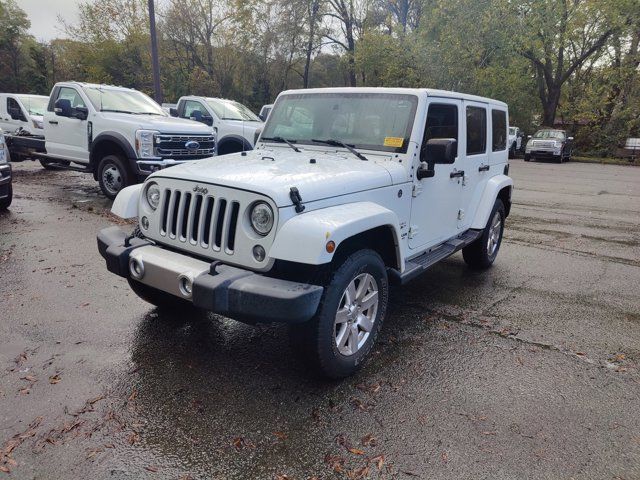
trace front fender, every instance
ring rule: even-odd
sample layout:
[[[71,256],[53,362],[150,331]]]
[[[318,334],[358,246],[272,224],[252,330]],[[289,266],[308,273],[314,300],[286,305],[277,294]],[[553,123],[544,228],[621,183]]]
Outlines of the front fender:
[[[377,204],[370,202],[358,202],[316,210],[298,215],[285,222],[277,233],[275,241],[269,254],[272,258],[313,265],[325,264],[332,260],[333,254],[327,252],[326,245],[329,240],[334,241],[337,248],[344,240],[377,227],[386,226],[392,228],[397,245],[399,245],[400,231],[398,219],[394,212]]]
[[[513,180],[509,177],[505,175],[497,175],[489,179],[485,188],[477,209],[476,214],[471,226],[472,229],[484,229],[489,219],[492,210],[499,193],[504,187],[513,187]]]
[[[119,192],[116,197],[112,206],[111,211],[114,215],[125,219],[138,217],[138,210],[139,198],[144,184],[137,184],[126,187]]]

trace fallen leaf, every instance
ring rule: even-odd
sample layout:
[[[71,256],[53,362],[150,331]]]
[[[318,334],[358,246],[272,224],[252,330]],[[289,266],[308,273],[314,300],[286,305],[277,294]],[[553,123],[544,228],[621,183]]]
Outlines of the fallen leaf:
[[[363,437],[362,436],[361,442],[363,446],[376,446],[377,444],[377,440],[372,434],[368,434]]]
[[[61,377],[59,373],[56,373],[56,374],[49,377],[49,383],[52,384],[56,384],[60,382],[61,381]]]
[[[347,478],[350,480],[359,480],[365,478],[369,476],[369,467],[366,465],[358,469],[355,469],[347,473]]]
[[[338,473],[342,473],[344,471],[343,467],[345,462],[345,459],[339,456],[333,455],[327,453],[324,460],[334,472]]]
[[[351,453],[357,455],[364,455],[365,453],[366,452],[362,450],[357,448],[349,447],[346,449]]]
[[[37,378],[32,375],[27,375],[23,377],[21,377],[21,380],[25,380],[31,382],[37,382]]]
[[[21,389],[20,388],[19,392],[21,395],[25,395],[30,393],[30,388],[26,387]]]
[[[132,392],[128,398],[128,401],[131,402],[135,400],[137,396],[137,390],[134,388],[132,391]]]
[[[146,466],[145,469],[146,470],[153,473],[157,473],[158,471],[158,467],[154,466]]]
[[[372,458],[371,461],[375,464],[378,471],[382,471],[385,459],[384,455],[379,455],[377,456]]]
[[[441,458],[444,463],[448,463],[448,454],[446,452],[442,452],[441,457]]]
[[[278,438],[278,439],[283,440],[287,439],[288,437],[286,433],[280,431],[276,431],[272,433]]]
[[[140,438],[138,434],[136,432],[132,432],[127,438],[127,442],[131,445],[133,445],[138,442]]]
[[[291,477],[288,476],[284,474],[276,474],[275,479],[278,480],[292,480]]]

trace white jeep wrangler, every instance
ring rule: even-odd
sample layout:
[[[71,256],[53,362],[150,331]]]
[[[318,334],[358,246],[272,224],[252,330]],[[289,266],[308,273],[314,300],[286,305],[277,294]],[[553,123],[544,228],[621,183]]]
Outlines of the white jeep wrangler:
[[[291,325],[292,343],[315,368],[328,377],[342,377],[354,373],[370,352],[382,326],[388,304],[390,284],[403,284],[459,250],[471,268],[488,268],[499,252],[505,220],[511,207],[512,180],[508,176],[507,105],[494,100],[450,92],[422,89],[368,88],[333,88],[287,91],[280,94],[254,150],[207,159],[151,174],[143,184],[125,188],[114,201],[113,212],[123,218],[138,217],[137,229],[130,236],[118,227],[105,228],[98,234],[98,247],[110,271],[125,278],[140,297],[159,307],[195,306],[246,322],[285,322]]]

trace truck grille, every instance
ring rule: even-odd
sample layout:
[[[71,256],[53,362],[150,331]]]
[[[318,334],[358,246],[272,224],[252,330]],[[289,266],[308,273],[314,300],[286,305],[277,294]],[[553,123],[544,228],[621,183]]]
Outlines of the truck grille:
[[[181,243],[186,243],[216,252],[223,252],[230,255],[234,253],[237,226],[240,207],[240,203],[237,201],[189,191],[165,189],[163,195],[160,217],[160,228],[159,232],[161,236]]]
[[[555,146],[555,142],[553,141],[533,141],[533,146],[537,148],[549,148],[553,149]]]
[[[212,135],[178,135],[163,134],[155,136],[155,148],[157,156],[165,158],[181,158],[188,157],[192,158],[199,157],[201,158],[213,156],[215,153],[215,137]],[[188,142],[195,142],[198,144],[197,148],[187,148]]]

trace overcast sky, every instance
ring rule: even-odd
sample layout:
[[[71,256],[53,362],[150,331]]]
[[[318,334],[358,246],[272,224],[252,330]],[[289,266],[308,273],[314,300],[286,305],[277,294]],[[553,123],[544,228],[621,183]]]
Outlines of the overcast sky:
[[[62,16],[66,20],[72,22],[77,20],[77,6],[80,0],[18,0],[17,5],[26,12],[31,22],[31,26],[30,33],[38,40],[48,41],[54,38],[59,38],[65,36],[61,26],[58,21],[58,15]]]

